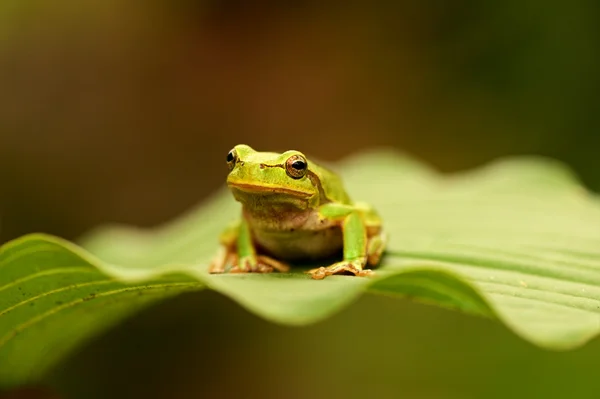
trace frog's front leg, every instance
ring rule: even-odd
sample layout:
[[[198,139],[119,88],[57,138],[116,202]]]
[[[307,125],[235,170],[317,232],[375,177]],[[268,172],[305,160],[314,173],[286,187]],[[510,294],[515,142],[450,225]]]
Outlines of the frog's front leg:
[[[246,273],[250,272],[265,273],[271,273],[274,269],[283,272],[287,272],[290,266],[264,255],[257,254],[252,239],[250,229],[246,220],[243,219],[228,227],[221,235],[219,249],[209,268],[209,273],[224,273],[227,267],[232,266],[229,273]]]
[[[322,279],[328,276],[341,273],[348,272],[358,276],[368,276],[372,274],[372,270],[364,268],[367,263],[376,264],[385,244],[373,241],[373,237],[369,238],[367,232],[367,228],[361,210],[348,205],[336,204],[326,204],[319,209],[319,213],[326,219],[340,221],[343,235],[343,261],[335,263],[327,267],[321,267],[307,271],[313,279]]]

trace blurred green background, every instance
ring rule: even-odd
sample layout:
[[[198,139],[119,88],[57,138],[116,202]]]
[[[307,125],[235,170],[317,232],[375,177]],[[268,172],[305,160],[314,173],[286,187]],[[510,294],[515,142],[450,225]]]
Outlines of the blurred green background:
[[[315,157],[332,161],[369,146],[392,146],[448,172],[474,167],[500,156],[531,153],[555,157],[571,165],[590,189],[600,190],[600,3],[594,0],[550,1],[432,0],[407,2],[223,1],[3,0],[0,11],[0,242],[37,230],[74,239],[96,225],[112,221],[150,227],[185,212],[223,184],[227,171],[224,159],[231,146],[244,142],[259,150],[297,149]],[[102,337],[70,358],[47,381],[68,397],[180,398],[201,397],[314,398],[345,397],[410,398],[597,397],[600,385],[597,370],[600,348],[598,341],[571,353],[544,352],[520,340],[499,324],[427,306],[379,297],[367,297],[331,320],[306,328],[285,328],[262,322],[215,293],[186,295],[153,308]]]

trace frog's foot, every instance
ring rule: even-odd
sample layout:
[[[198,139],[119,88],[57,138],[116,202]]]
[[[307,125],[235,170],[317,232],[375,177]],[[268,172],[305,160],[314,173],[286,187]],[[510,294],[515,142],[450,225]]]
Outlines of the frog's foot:
[[[259,255],[255,257],[250,256],[242,258],[230,271],[230,273],[270,273],[274,270],[278,270],[280,272],[288,272],[290,268],[287,264],[284,263],[264,255]]]
[[[369,269],[362,269],[363,265],[367,262],[365,258],[361,258],[354,260],[346,260],[339,262],[327,267],[321,267],[310,270],[306,273],[310,274],[313,279],[323,279],[328,276],[341,273],[348,272],[360,277],[371,276],[373,273],[373,271]]]
[[[258,260],[258,263],[267,266],[284,273],[289,271],[290,270],[290,266],[285,263],[264,255],[259,255],[257,256]]]
[[[227,265],[237,263],[236,260],[237,256],[235,252],[223,245],[219,247],[219,248],[209,267],[209,273],[214,274],[224,273]]]
[[[370,238],[368,242],[367,251],[367,260],[368,264],[374,266],[379,263],[387,243],[387,235],[383,232]]]

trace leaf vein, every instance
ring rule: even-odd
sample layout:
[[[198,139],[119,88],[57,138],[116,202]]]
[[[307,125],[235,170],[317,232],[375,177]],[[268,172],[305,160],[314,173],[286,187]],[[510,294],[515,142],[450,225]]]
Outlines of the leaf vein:
[[[515,268],[508,267],[502,262],[494,262],[493,260],[485,259],[469,256],[453,254],[441,254],[429,253],[425,254],[414,251],[394,251],[389,254],[408,260],[413,259],[423,261],[442,262],[457,266],[465,266],[478,267],[483,269],[496,270],[517,271],[527,276],[553,279],[560,282],[569,281],[584,284],[590,284],[592,279],[600,285],[600,273],[593,273],[594,279],[590,273],[584,278],[566,273],[557,273],[557,271],[550,268],[543,269],[533,265],[520,264],[521,267],[526,267],[526,269],[515,270]],[[564,272],[569,271],[562,267],[559,271]]]
[[[8,342],[18,334],[28,328],[43,320],[44,319],[64,310],[101,297],[106,297],[125,292],[139,290],[141,291],[176,287],[197,287],[203,285],[199,282],[183,282],[179,283],[165,283],[141,286],[124,287],[122,288],[96,294],[93,298],[79,298],[65,304],[58,306],[32,318],[25,322],[18,325],[10,332],[4,335],[0,340],[0,349]]]
[[[98,273],[99,270],[85,267],[67,267],[65,268],[60,268],[44,270],[38,272],[16,280],[1,287],[0,288],[0,292],[4,290],[27,281],[40,277],[57,274],[63,274],[90,273]]]
[[[31,297],[1,311],[0,312],[0,317],[17,308],[21,306],[41,298],[54,294],[74,289],[96,285],[101,285],[111,283],[118,283],[118,281],[111,279],[107,279],[103,280],[98,280],[90,282],[83,283],[66,286],[39,294],[35,296]]]
[[[21,250],[17,250],[12,254],[7,256],[0,260],[0,268],[6,267],[10,264],[23,257],[33,253],[37,254],[45,252],[60,252],[60,250],[54,246],[51,246],[44,243],[39,245],[26,248]]]

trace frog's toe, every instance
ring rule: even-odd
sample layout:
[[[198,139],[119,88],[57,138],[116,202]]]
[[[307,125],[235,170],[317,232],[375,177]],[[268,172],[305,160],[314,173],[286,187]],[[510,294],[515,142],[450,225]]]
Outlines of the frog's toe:
[[[361,277],[368,277],[373,275],[374,273],[374,271],[370,269],[363,269],[354,275]]]
[[[231,267],[230,273],[270,273],[276,270],[282,272],[286,272],[289,270],[289,266],[279,261],[263,255],[259,255],[255,257],[248,257],[240,259],[236,266]]]
[[[327,275],[326,268],[324,267],[320,267],[318,268],[312,269],[306,272],[306,273],[310,274],[313,279],[317,279],[318,280],[325,278]]]
[[[209,273],[212,274],[220,274],[225,272],[225,266],[224,262],[220,262],[216,260],[213,260],[210,265],[209,268]]]
[[[274,269],[271,266],[263,264],[264,263],[259,263],[255,269],[254,268],[253,272],[260,273],[269,273],[273,272]]]
[[[230,273],[236,274],[237,273],[271,273],[274,269],[270,266],[260,263],[251,268],[247,269],[240,268],[239,265],[235,266],[230,269]]]
[[[228,268],[228,273],[233,273],[237,274],[242,273],[270,273],[277,269],[280,272],[288,272],[291,267],[284,263],[264,255],[248,256],[240,258],[233,252],[229,254],[223,254],[220,251],[211,264],[209,271],[211,273],[225,273]]]
[[[274,259],[270,257],[263,255],[259,255],[258,257],[258,261],[259,265],[263,265],[265,267],[270,267],[272,272],[273,269],[280,271],[278,272],[287,272],[290,270],[290,266],[280,261]]]
[[[273,268],[260,264],[258,265],[257,265],[251,269],[243,269],[238,266],[235,266],[231,268],[229,272],[233,274],[250,273],[269,273],[273,271]]]
[[[336,274],[347,273],[351,273],[355,275],[355,276],[364,277],[373,275],[373,271],[369,269],[362,269],[362,267],[365,263],[365,259],[361,258],[356,260],[339,262],[327,267],[321,267],[310,270],[306,273],[310,274],[313,279],[323,279],[328,276]]]
[[[224,246],[220,246],[216,254],[212,260],[209,267],[209,273],[213,274],[217,274],[224,273],[227,265],[232,261],[235,254],[231,252],[228,248]]]
[[[245,257],[237,258],[237,262],[234,262],[229,272],[232,273],[249,273],[254,271],[257,269],[258,263],[256,257],[252,256],[247,256]]]

